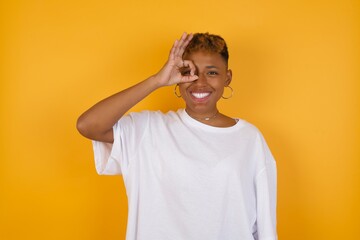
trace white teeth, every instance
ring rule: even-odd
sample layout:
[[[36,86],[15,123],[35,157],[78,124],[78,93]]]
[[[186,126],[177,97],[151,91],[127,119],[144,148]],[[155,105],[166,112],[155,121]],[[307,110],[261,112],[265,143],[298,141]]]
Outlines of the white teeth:
[[[192,93],[192,95],[196,98],[200,98],[198,99],[204,98],[210,95],[210,93]]]

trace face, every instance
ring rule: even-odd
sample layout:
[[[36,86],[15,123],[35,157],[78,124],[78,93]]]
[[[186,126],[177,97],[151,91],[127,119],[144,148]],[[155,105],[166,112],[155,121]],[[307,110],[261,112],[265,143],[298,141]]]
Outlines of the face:
[[[202,115],[207,116],[215,113],[217,110],[216,106],[224,91],[224,87],[230,84],[232,76],[231,70],[228,70],[225,61],[219,53],[211,53],[201,51],[195,52],[188,55],[184,55],[184,60],[191,60],[194,64],[196,68],[195,74],[200,78],[190,83],[183,83],[179,85],[181,94],[186,104],[186,109],[188,113],[200,116]],[[190,70],[186,69],[182,71],[183,75],[190,74]]]

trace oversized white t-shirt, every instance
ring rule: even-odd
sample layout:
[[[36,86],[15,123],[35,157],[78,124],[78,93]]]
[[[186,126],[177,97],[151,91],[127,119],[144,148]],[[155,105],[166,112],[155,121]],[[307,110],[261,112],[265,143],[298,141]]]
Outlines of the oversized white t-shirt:
[[[124,116],[113,126],[114,144],[93,141],[96,169],[99,174],[114,175],[123,174],[128,199],[128,210],[127,240],[277,240],[276,225],[276,164],[266,143],[258,129],[249,123],[240,119],[234,126],[223,128],[209,126],[191,118],[183,108],[175,112],[171,111],[165,114],[161,112],[145,111]]]

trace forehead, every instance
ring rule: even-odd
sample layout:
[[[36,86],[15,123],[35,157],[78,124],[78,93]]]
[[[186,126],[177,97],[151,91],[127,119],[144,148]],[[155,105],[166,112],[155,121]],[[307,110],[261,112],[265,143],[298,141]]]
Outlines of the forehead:
[[[214,66],[220,68],[226,68],[226,64],[225,61],[222,56],[218,53],[209,52],[201,51],[196,51],[198,52],[193,52],[189,54],[185,54],[183,57],[184,60],[189,60],[193,61],[196,66],[199,67]]]

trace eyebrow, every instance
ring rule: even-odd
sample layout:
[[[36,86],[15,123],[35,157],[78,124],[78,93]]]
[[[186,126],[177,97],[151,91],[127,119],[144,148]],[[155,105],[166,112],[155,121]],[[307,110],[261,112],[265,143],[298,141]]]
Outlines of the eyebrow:
[[[207,66],[205,67],[209,69],[212,68],[218,68],[218,67],[210,65],[211,66]]]

